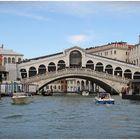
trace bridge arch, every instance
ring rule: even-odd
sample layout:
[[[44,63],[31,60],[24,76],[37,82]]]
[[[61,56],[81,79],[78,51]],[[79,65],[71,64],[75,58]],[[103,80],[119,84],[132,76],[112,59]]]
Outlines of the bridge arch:
[[[112,65],[108,64],[107,66],[106,64],[105,71],[106,72],[109,74],[113,74],[113,69]]]
[[[99,77],[94,77],[93,75],[85,74],[81,73],[83,74],[78,73],[72,74],[67,74],[63,73],[62,75],[57,76],[54,74],[53,78],[49,79],[48,79],[43,82],[42,83],[39,87],[39,91],[40,90],[43,88],[47,86],[47,85],[59,80],[69,78],[77,78],[87,80],[87,81],[91,81],[91,83],[95,83],[105,90],[107,92],[109,92],[114,94],[118,94],[121,92],[117,89],[119,87],[120,89],[120,85],[123,86],[127,85],[125,84],[119,84],[119,85],[117,88],[116,85],[114,84],[111,83],[113,82],[108,82],[108,80],[103,79]]]
[[[81,52],[77,50],[72,50],[74,51],[71,51],[69,56],[70,64],[71,69],[72,67],[76,68],[77,67],[81,67],[82,65],[82,56]]]
[[[32,67],[29,68],[29,77],[35,76],[37,73],[37,72],[36,68],[32,66]]]
[[[127,78],[132,79],[132,74],[131,70],[127,69],[124,71],[124,77]]]
[[[92,60],[88,60],[86,64],[86,68],[90,68],[90,69],[94,70],[94,64]]]
[[[99,71],[103,72],[104,68],[103,63],[99,62],[96,64],[95,70],[98,71]]]
[[[38,74],[41,74],[46,73],[46,66],[43,64],[41,64],[38,69]]]
[[[116,67],[114,71],[114,75],[121,76],[122,78],[122,68],[120,67]]]
[[[49,73],[51,71],[56,71],[56,66],[54,62],[50,62],[48,65],[48,69]]]
[[[64,60],[59,60],[57,66],[58,67],[57,70],[65,69],[66,65]]]
[[[139,73],[138,71],[134,73],[133,78],[134,79],[140,79],[140,71]]]

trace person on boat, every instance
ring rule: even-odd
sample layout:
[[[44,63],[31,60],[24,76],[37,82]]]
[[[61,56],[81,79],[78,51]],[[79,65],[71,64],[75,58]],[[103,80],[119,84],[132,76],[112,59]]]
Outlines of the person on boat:
[[[101,95],[101,99],[104,99],[106,97],[102,96]]]

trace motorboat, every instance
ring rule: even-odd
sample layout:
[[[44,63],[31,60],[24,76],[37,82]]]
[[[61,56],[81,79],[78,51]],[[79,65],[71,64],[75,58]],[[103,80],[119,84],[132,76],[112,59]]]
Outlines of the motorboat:
[[[96,97],[95,98],[95,103],[100,104],[114,104],[115,102],[116,101],[112,98],[111,97],[110,93],[98,93]]]
[[[88,96],[89,95],[89,91],[85,90],[82,91],[82,96]]]
[[[17,94],[13,94],[12,98],[11,96],[13,103],[14,104],[27,104],[31,102],[32,100],[32,96],[27,95],[29,94],[21,93],[15,93]]]

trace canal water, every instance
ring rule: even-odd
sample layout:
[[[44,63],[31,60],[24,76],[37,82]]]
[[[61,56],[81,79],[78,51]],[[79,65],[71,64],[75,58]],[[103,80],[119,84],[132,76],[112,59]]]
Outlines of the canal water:
[[[96,139],[100,138],[105,139],[115,139],[113,138],[123,139],[132,138],[130,139],[140,138],[140,102],[138,101],[122,100],[120,96],[113,96],[115,99],[115,105],[96,105],[93,97],[73,96],[52,96],[48,97],[38,96],[33,96],[33,102],[29,104],[25,105],[13,105],[10,97],[5,97],[0,100],[0,138],[3,139],[47,139],[68,139],[66,138],[74,139],[72,138],[79,139]]]

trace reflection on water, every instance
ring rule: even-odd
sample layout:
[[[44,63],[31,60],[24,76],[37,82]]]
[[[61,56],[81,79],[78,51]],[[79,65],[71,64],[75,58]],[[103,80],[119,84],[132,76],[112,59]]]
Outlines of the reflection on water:
[[[58,138],[56,139],[62,138],[66,139],[67,138],[74,138],[78,139],[83,138],[81,139],[88,138],[94,139],[103,138],[119,138],[125,139],[129,138],[133,139],[136,138],[140,138],[140,133],[139,135],[140,129],[140,101],[135,101],[123,100],[118,96],[114,96],[115,100],[115,105],[101,105],[95,104],[94,97],[72,96],[52,96],[50,97],[34,96],[33,102],[29,104],[25,105],[12,105],[11,99],[7,97],[0,99],[0,127],[1,125],[0,134],[0,138],[8,138],[12,139],[17,138],[17,139],[22,138],[26,139],[27,138],[32,139],[41,138],[48,139]]]

